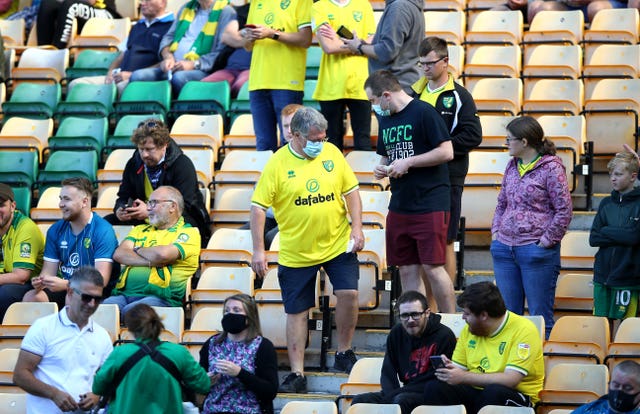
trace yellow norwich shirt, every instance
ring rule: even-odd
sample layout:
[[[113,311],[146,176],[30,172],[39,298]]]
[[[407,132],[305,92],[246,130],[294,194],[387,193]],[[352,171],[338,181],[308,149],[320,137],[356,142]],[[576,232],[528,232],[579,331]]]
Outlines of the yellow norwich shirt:
[[[350,230],[346,205],[343,196],[358,188],[358,181],[341,152],[334,145],[326,142],[318,158],[309,160],[293,152],[289,145],[282,147],[270,159],[265,167],[256,187],[252,200],[253,204],[264,209],[272,206],[279,226],[280,238],[279,263],[289,267],[305,267],[325,262],[345,252],[349,240]]]
[[[186,287],[189,278],[194,274],[198,267],[201,241],[199,230],[184,221],[182,216],[175,225],[165,230],[157,230],[153,226],[145,224],[136,226],[128,235],[125,240],[133,241],[135,247],[147,247],[173,245],[180,251],[180,258],[172,264],[163,267],[125,266],[121,274],[113,294],[129,296],[147,296],[152,295],[167,300],[171,306],[180,306],[185,295]]]
[[[368,61],[366,56],[347,54],[333,54],[329,55],[322,53],[317,85],[313,96],[315,100],[325,101],[343,99],[357,99],[368,100],[364,89],[364,83],[368,75]],[[375,31],[375,24],[372,6],[368,0],[351,0],[345,4],[339,4],[331,0],[319,0],[313,4],[311,14],[312,26],[314,34],[322,24],[328,24],[336,31],[342,26],[357,34],[361,38],[366,39],[369,35],[373,35]]]
[[[534,405],[539,399],[538,394],[543,389],[544,375],[544,365],[542,345],[542,340],[539,332],[533,323],[527,319],[508,311],[504,322],[497,332],[490,336],[477,336],[470,333],[467,324],[462,330],[452,357],[452,361],[462,368],[475,373],[490,373],[503,372],[507,369],[513,369],[524,375],[521,381],[515,389],[529,397]]]
[[[0,273],[10,273],[17,268],[32,270],[31,277],[38,276],[41,270],[43,262],[44,238],[40,230],[34,222],[28,217],[24,215],[19,211],[15,210],[12,222],[7,232],[2,237],[3,260],[0,263]]]
[[[303,91],[306,66],[306,57],[307,49],[288,45],[276,40],[265,38],[256,41],[253,47],[249,79],[249,90],[272,89]],[[286,33],[294,33],[305,27],[310,26],[310,18],[311,0],[252,0],[246,24],[262,25]]]

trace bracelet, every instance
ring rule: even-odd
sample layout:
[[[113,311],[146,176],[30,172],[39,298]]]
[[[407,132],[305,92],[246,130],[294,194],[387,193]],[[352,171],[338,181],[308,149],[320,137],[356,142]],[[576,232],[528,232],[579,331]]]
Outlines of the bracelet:
[[[363,40],[359,45],[358,44],[357,51],[358,51],[360,55],[364,55],[363,49],[362,49],[364,44],[365,44]]]
[[[140,257],[146,260],[148,264],[148,268],[151,268],[151,261],[147,258],[142,255],[139,251],[142,247],[143,246],[137,246],[133,248],[134,253],[135,253]]]

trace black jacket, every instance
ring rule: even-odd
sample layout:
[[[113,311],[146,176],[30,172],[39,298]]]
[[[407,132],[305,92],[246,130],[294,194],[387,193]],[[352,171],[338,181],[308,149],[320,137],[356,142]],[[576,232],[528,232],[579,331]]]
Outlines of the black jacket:
[[[198,186],[196,170],[191,160],[185,155],[174,140],[170,139],[166,152],[161,175],[158,186],[173,186],[183,195],[185,207],[183,214],[185,221],[200,230],[202,245],[206,246],[211,234],[209,223],[209,215],[206,209],[203,198]],[[146,200],[144,185],[145,172],[143,162],[137,149],[126,164],[116,203],[113,212],[126,205],[128,198]]]
[[[622,194],[614,190],[609,197],[602,200],[593,222],[589,240],[591,246],[600,247],[595,257],[594,270],[594,281],[612,287],[627,287],[638,286],[640,279],[640,188],[635,188],[630,193]]]
[[[388,395],[400,392],[417,392],[422,393],[426,382],[435,378],[435,370],[430,364],[429,357],[444,354],[450,359],[456,344],[456,337],[449,328],[440,323],[441,318],[438,314],[430,313],[426,328],[421,337],[410,336],[405,330],[401,323],[396,324],[391,330],[387,339],[387,344],[381,374],[381,383],[383,395]],[[403,384],[401,390],[398,378]]]

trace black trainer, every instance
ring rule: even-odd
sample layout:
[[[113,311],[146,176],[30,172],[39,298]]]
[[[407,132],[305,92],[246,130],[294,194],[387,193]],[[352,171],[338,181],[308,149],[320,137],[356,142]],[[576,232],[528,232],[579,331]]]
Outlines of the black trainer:
[[[283,382],[280,386],[278,392],[283,393],[307,393],[307,380],[304,376],[293,372],[286,376]]]
[[[334,367],[335,371],[336,370],[345,372],[349,374],[353,366],[357,360],[355,353],[350,349],[343,352],[336,352],[335,356]]]

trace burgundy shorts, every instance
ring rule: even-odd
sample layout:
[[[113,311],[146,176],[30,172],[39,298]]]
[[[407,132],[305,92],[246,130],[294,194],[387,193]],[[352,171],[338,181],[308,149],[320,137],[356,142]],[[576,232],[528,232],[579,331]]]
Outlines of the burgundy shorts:
[[[386,243],[387,261],[389,265],[398,266],[421,264],[426,264],[434,266],[444,265],[446,260],[446,249],[447,233],[449,222],[449,212],[440,211],[413,215],[401,214],[388,211],[386,223]]]

